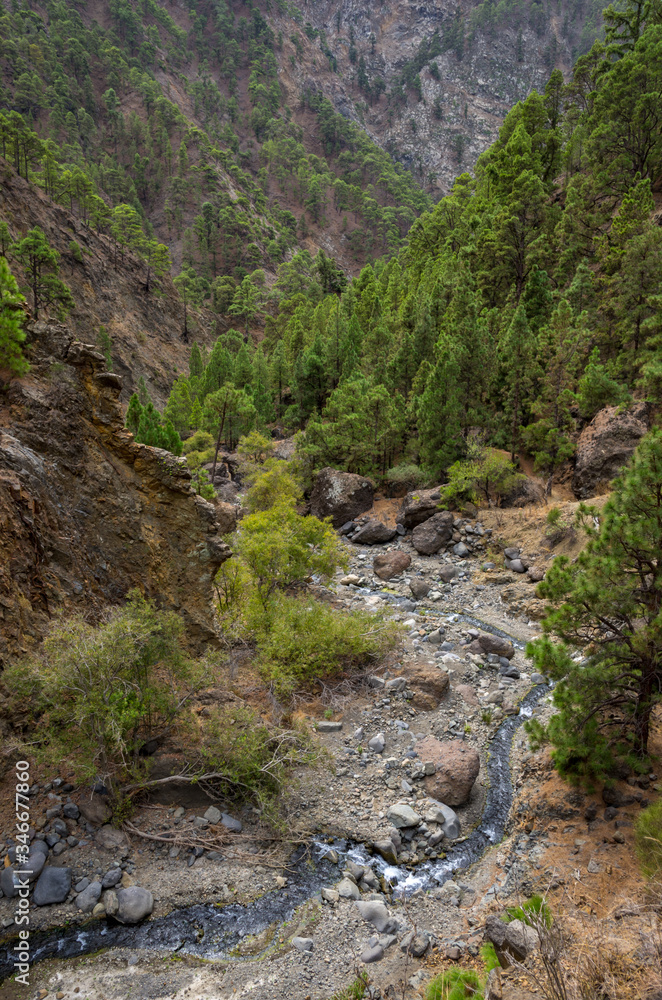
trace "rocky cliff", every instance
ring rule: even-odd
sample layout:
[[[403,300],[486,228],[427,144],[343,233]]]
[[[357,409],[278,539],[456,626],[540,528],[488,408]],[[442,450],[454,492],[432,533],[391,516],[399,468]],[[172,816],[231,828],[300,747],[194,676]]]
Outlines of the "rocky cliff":
[[[36,322],[28,327],[30,375],[0,384],[0,660],[28,652],[42,637],[50,619],[61,609],[95,614],[123,597],[132,586],[183,616],[191,642],[197,646],[216,639],[211,601],[213,572],[231,554],[220,536],[233,527],[233,512],[225,505],[214,505],[193,494],[185,462],[160,450],[137,444],[124,428],[120,402],[121,378],[107,371],[104,357],[63,326]]]

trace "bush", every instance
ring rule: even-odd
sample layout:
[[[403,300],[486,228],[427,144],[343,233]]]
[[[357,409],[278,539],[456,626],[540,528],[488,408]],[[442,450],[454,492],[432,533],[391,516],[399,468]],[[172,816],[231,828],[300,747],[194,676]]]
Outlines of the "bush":
[[[240,558],[250,571],[258,595],[264,607],[274,592],[315,575],[322,579],[330,579],[337,567],[346,565],[346,556],[331,525],[314,517],[297,515],[293,502],[279,501],[272,508],[255,512],[242,520],[234,547]]]
[[[216,774],[212,784],[218,797],[230,797],[236,800],[255,801],[272,819],[291,767],[313,762],[316,755],[308,734],[303,730],[283,729],[267,726],[250,707],[238,705],[213,708],[205,723],[204,731],[200,739],[199,750],[203,772]]]
[[[658,801],[648,807],[639,814],[635,824],[635,846],[642,870],[648,878],[662,878],[662,801]]]
[[[387,471],[384,478],[386,483],[402,486],[406,486],[410,490],[416,489],[424,485],[427,479],[423,469],[414,463],[409,463],[403,462]]]
[[[183,454],[187,455],[192,452],[197,452],[201,453],[203,462],[212,461],[214,452],[214,440],[211,434],[202,430],[197,430],[193,435],[183,442],[182,449]]]
[[[384,653],[394,644],[398,633],[397,626],[367,612],[355,611],[350,613],[335,610],[328,605],[307,596],[294,597],[280,594],[274,596],[266,612],[261,605],[254,603],[249,614],[249,622],[257,641],[260,670],[265,678],[280,696],[292,694],[298,687],[310,685],[318,679],[336,676],[348,670],[364,667]]]
[[[292,472],[290,463],[271,459],[265,462],[263,466],[252,470],[251,480],[252,484],[247,492],[245,499],[245,505],[251,513],[269,510],[279,503],[294,505],[301,503],[303,499],[303,493],[300,486]]]
[[[483,996],[483,985],[477,971],[454,967],[445,971],[430,982],[426,994],[426,1000],[469,1000],[480,1000]]]
[[[500,504],[501,498],[511,492],[519,482],[525,478],[522,474],[517,473],[514,466],[504,455],[493,449],[483,449],[477,446],[471,446],[467,461],[456,461],[448,470],[448,482],[441,490],[442,499],[445,503],[460,505],[464,502],[476,503],[479,498],[489,502],[493,500]]]
[[[36,724],[30,735],[29,752],[46,763],[62,766],[62,761],[69,758],[86,781],[99,777],[113,792],[116,782],[144,771],[143,745],[167,730],[178,716],[189,695],[207,679],[205,665],[190,663],[181,648],[182,621],[176,614],[158,610],[134,590],[124,608],[113,610],[99,626],[90,625],[81,615],[56,622],[44,641],[41,657],[8,666],[3,673],[2,682],[16,707],[30,705]]]
[[[507,908],[507,916],[504,921],[508,922],[517,919],[530,926],[538,926],[542,921],[548,929],[552,923],[552,918],[550,908],[542,896],[535,894],[521,906]]]

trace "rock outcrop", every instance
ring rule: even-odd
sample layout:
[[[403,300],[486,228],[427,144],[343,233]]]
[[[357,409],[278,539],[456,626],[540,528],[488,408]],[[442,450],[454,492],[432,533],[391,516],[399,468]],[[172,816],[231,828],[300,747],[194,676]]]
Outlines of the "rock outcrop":
[[[436,487],[432,489],[412,491],[406,494],[397,520],[407,529],[413,528],[425,521],[438,511],[441,498],[440,488]]]
[[[182,615],[190,638],[196,647],[216,639],[211,601],[213,573],[231,553],[221,536],[234,516],[225,505],[218,507],[193,493],[185,461],[164,451],[136,443],[124,426],[119,399],[121,379],[106,370],[105,358],[92,347],[77,341],[65,326],[34,322],[28,329],[30,374],[6,382],[0,408],[0,661],[31,651],[59,610],[88,612],[121,601],[132,587]]]
[[[631,457],[641,438],[649,428],[649,417],[646,402],[636,402],[624,411],[615,406],[605,408],[597,413],[590,423],[581,433],[577,445],[576,460],[572,484],[575,495],[582,500],[608,491],[611,482]]]
[[[353,520],[372,507],[374,495],[374,484],[365,477],[338,471],[328,467],[321,470],[315,480],[310,499],[310,509],[312,514],[320,519],[331,517],[334,528],[339,528],[344,524]]]

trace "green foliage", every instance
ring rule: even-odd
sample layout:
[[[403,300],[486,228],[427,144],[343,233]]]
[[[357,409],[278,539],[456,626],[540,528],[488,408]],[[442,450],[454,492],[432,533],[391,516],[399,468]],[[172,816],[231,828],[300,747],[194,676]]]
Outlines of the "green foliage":
[[[308,596],[292,597],[278,592],[266,607],[255,602],[250,609],[248,623],[256,638],[261,674],[280,697],[289,696],[298,688],[309,687],[318,680],[365,668],[386,652],[394,643],[398,633],[395,625],[367,612],[340,612]]]
[[[369,979],[366,972],[362,970],[350,986],[336,993],[329,1000],[364,1000],[369,984]]]
[[[288,506],[297,505],[303,502],[303,491],[292,470],[290,463],[276,460],[269,460],[251,474],[251,485],[245,497],[244,503],[251,514],[260,511],[267,511],[275,507],[283,505]]]
[[[662,430],[656,428],[643,438],[628,469],[615,483],[614,491],[602,513],[599,528],[592,526],[597,512],[581,507],[589,542],[573,564],[565,556],[556,559],[537,591],[553,605],[543,622],[544,636],[527,647],[536,667],[557,681],[553,697],[558,710],[546,727],[536,720],[527,725],[535,745],[548,738],[554,746],[553,757],[560,772],[587,779],[611,777],[615,758],[627,756],[646,762],[651,714],[660,697],[662,677],[660,673],[662,582],[657,566],[662,539]]]
[[[39,227],[35,227],[21,240],[16,242],[11,249],[12,257],[22,266],[26,282],[32,293],[33,306],[35,319],[39,318],[39,311],[55,305],[58,317],[64,317],[74,304],[69,288],[58,276],[59,268],[59,256],[56,250],[51,247],[44,233]]]
[[[85,781],[99,776],[112,788],[127,777],[144,772],[140,752],[146,741],[166,731],[177,718],[188,695],[205,680],[206,667],[188,662],[181,645],[184,624],[174,613],[159,611],[134,590],[124,607],[110,612],[99,626],[90,625],[81,615],[55,621],[37,658],[12,664],[3,672],[3,684],[15,704],[29,704],[36,728],[31,734],[30,752],[49,763],[61,767],[63,759],[70,759]]]
[[[447,504],[461,504],[468,501],[475,502],[481,499],[488,503],[493,500],[499,503],[502,496],[510,492],[524,476],[516,472],[513,464],[503,455],[493,449],[484,449],[477,446],[471,446],[469,460],[455,463],[448,469],[448,483],[441,488],[442,501]]]
[[[237,554],[251,572],[260,601],[265,608],[275,592],[314,575],[328,581],[338,566],[344,566],[346,557],[335,533],[330,524],[311,516],[303,516],[296,513],[291,497],[282,498],[282,493],[275,505],[267,510],[259,510],[243,518],[236,546]]]
[[[658,801],[649,806],[638,815],[635,824],[635,846],[642,870],[647,878],[658,880],[662,874],[662,802]]]
[[[130,400],[125,420],[126,426],[133,432],[135,441],[169,451],[178,456],[182,454],[182,442],[170,419],[163,419],[150,400],[143,406],[140,402],[138,394],[134,393]]]
[[[534,894],[531,898],[525,901],[522,906],[508,907],[506,923],[516,919],[533,926],[537,923],[543,923],[547,928],[551,927],[552,921],[551,911],[545,899],[538,894]]]
[[[0,369],[5,368],[15,375],[24,375],[28,369],[28,364],[23,354],[22,345],[25,340],[25,334],[23,330],[23,306],[25,299],[19,292],[17,283],[4,257],[0,257]]]
[[[471,998],[478,1000],[483,996],[483,985],[477,972],[473,970],[463,969],[456,967],[451,967],[432,980],[428,986],[426,993],[426,1000],[467,1000]]]

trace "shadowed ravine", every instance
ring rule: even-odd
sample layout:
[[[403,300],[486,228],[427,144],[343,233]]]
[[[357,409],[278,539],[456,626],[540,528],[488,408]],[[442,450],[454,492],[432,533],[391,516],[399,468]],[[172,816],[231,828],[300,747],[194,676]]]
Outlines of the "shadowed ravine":
[[[231,904],[220,907],[210,904],[185,907],[136,927],[126,927],[111,920],[95,921],[83,926],[61,928],[31,934],[32,964],[49,957],[67,958],[113,947],[181,952],[207,959],[238,959],[230,953],[242,939],[288,920],[298,906],[338,878],[338,868],[324,858],[327,845],[312,843],[309,849],[299,849],[291,859],[293,871],[286,890],[274,890],[248,905]],[[519,714],[505,718],[490,742],[487,766],[489,784],[481,822],[465,839],[448,848],[445,859],[419,864],[414,871],[387,865],[381,858],[368,856],[363,846],[344,841],[334,845],[338,851],[370,864],[405,892],[445,883],[457,872],[475,863],[489,847],[499,842],[504,834],[512,804],[513,794],[510,772],[510,753],[514,733],[533,712],[534,706],[550,688],[543,684],[533,687],[522,701]],[[13,939],[4,942],[0,956],[0,981],[13,973]]]

